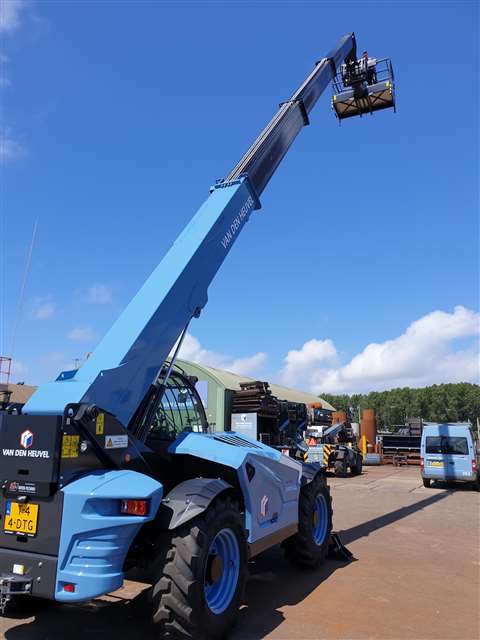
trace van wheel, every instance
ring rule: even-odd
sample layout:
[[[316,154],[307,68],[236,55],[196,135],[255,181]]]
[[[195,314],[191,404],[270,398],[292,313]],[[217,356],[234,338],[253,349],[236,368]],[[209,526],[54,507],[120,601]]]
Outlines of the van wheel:
[[[153,621],[157,624],[160,637],[180,639],[211,640],[224,638],[235,619],[240,605],[247,574],[246,534],[238,504],[228,497],[220,497],[203,513],[175,530],[165,533],[165,538],[158,540],[160,556],[156,563],[152,598],[153,602]]]
[[[423,478],[423,486],[426,488],[430,488],[431,484],[431,480],[426,478]]]
[[[299,513],[298,532],[286,540],[282,544],[286,557],[292,564],[303,567],[314,567],[325,559],[328,549],[332,526],[332,508],[330,491],[323,477],[317,475],[312,482],[302,487],[299,500]]]

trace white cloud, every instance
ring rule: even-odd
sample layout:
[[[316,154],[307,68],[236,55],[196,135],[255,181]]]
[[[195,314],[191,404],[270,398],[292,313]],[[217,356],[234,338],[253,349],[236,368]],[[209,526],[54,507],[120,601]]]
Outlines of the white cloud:
[[[290,350],[285,358],[285,364],[281,372],[281,380],[284,384],[289,385],[295,383],[296,386],[308,383],[312,371],[324,365],[336,366],[338,362],[338,357],[336,349],[333,343],[330,339],[322,340],[312,339],[303,344],[300,350]]]
[[[2,45],[5,39],[5,35],[11,35],[21,26],[21,14],[28,4],[27,0],[0,0],[0,34],[2,34]],[[0,165],[5,166],[26,155],[26,149],[11,133],[8,127],[2,123],[2,130],[0,133]],[[0,55],[0,89],[8,88],[11,84],[11,80],[7,75],[5,69],[9,59],[3,52]]]
[[[0,0],[0,32],[7,33],[12,33],[19,27],[21,22],[20,17],[21,13],[26,6],[27,2],[24,0]]]
[[[34,314],[35,318],[42,320],[51,318],[55,315],[56,309],[55,303],[47,302],[42,304],[35,310]]]
[[[71,340],[81,342],[90,342],[95,340],[97,336],[93,329],[87,326],[82,327],[76,327],[71,330],[68,334],[68,338]]]
[[[202,347],[198,339],[187,333],[180,351],[179,357],[196,363],[223,369],[236,373],[240,375],[249,376],[260,370],[266,361],[266,353],[260,352],[253,355],[236,359],[224,354],[217,352],[208,350]]]
[[[12,137],[8,131],[0,133],[0,164],[7,164],[20,158],[25,155],[26,151],[24,147]]]
[[[111,288],[104,284],[100,283],[94,283],[88,288],[86,298],[87,302],[98,304],[102,305],[111,303],[113,299],[112,291]]]
[[[467,381],[479,382],[478,351],[476,341],[471,339],[479,333],[480,315],[462,306],[456,306],[453,313],[434,311],[413,322],[401,336],[381,343],[370,343],[348,363],[342,366],[335,362],[337,355],[334,345],[330,340],[321,341],[312,340],[304,344],[300,350],[288,352],[281,374],[283,382],[294,386],[305,385],[315,393],[323,392],[340,393],[365,392],[403,386],[417,387],[437,383]],[[470,343],[461,349],[455,347],[455,340],[462,340]]]
[[[224,368],[239,375],[250,376],[261,369],[265,365],[267,358],[266,354],[263,352],[257,352],[256,354],[249,356],[232,360],[229,364],[228,360]]]

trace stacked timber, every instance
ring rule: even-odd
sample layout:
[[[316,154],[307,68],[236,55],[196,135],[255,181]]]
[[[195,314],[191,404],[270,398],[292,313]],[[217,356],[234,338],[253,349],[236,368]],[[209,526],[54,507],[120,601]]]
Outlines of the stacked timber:
[[[234,391],[233,396],[232,413],[256,413],[260,417],[266,417],[277,418],[279,414],[279,403],[277,397],[272,394],[268,382],[255,381],[253,382],[240,383],[240,391]]]

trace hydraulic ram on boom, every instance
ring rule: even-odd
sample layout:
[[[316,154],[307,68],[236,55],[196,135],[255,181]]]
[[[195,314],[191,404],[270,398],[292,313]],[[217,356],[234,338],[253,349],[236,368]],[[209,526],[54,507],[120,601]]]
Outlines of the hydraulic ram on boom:
[[[61,414],[68,403],[78,402],[95,404],[112,413],[127,427],[159,374],[165,360],[192,317],[197,316],[206,303],[208,287],[253,210],[260,208],[259,197],[299,132],[308,122],[308,115],[323,92],[335,75],[338,64],[356,59],[356,46],[354,34],[348,34],[342,38],[334,49],[316,64],[314,69],[289,100],[281,104],[279,110],[228,176],[212,188],[210,195],[178,238],[167,254],[111,328],[89,358],[73,376],[40,386],[23,410],[29,414]]]
[[[254,439],[229,431],[208,433],[204,409],[192,380],[172,366],[191,319],[198,316],[206,303],[208,287],[252,213],[261,207],[259,197],[339,66],[348,90],[338,102],[342,118],[382,108],[391,87],[367,84],[373,76],[372,64],[357,61],[354,34],[347,34],[316,67],[289,100],[281,104],[277,113],[227,177],[213,186],[209,197],[80,370],[62,373],[56,381],[40,387],[20,413],[0,411],[0,614],[14,595],[30,595],[65,602],[84,601],[120,588],[128,567],[150,569],[152,617],[161,632],[169,637],[216,640],[224,638],[238,611],[246,580],[248,559],[280,542],[288,559],[299,565],[313,567],[323,560],[333,539],[331,497],[321,466],[304,463],[304,443],[294,442],[292,458]]]

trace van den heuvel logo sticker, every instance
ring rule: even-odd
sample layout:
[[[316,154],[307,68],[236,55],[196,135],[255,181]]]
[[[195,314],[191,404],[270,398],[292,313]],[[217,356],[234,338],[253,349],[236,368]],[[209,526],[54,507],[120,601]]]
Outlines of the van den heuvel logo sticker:
[[[28,449],[29,448],[33,445],[33,441],[34,435],[30,430],[25,430],[27,431],[22,432],[20,436],[20,444],[24,449]]]

